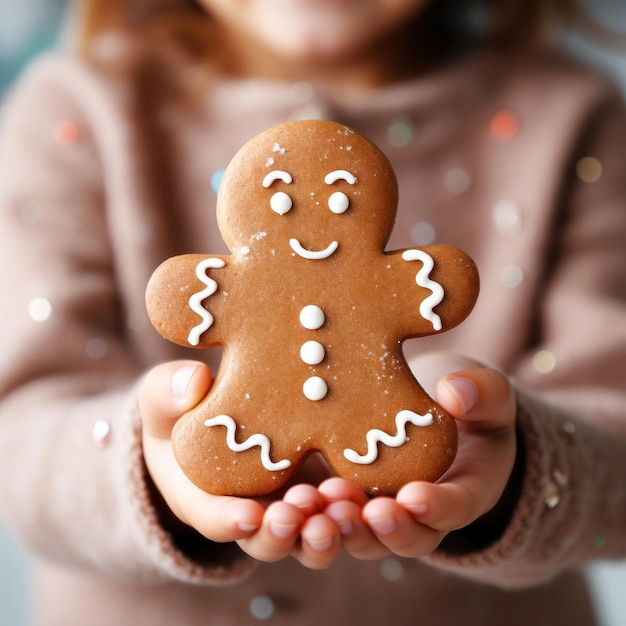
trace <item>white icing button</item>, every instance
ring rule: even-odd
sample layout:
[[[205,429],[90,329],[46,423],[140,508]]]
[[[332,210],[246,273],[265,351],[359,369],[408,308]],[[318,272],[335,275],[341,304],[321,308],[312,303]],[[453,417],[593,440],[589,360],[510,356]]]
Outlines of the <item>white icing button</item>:
[[[259,595],[252,598],[249,604],[249,611],[252,616],[259,621],[265,621],[270,619],[275,614],[275,605],[273,600],[268,595]]]
[[[43,322],[48,320],[52,313],[52,305],[46,298],[38,297],[31,300],[28,306],[28,313],[30,318],[34,321],[39,322]]]
[[[419,222],[414,225],[411,230],[411,240],[417,245],[427,245],[433,243],[436,238],[436,230],[430,223],[424,222]]]
[[[325,322],[325,315],[323,310],[318,305],[307,305],[300,311],[300,322],[303,327],[309,330],[316,330],[322,327]]]
[[[306,380],[303,386],[303,392],[306,398],[312,401],[319,401],[326,397],[328,390],[327,383],[322,378],[315,376]]]
[[[308,341],[302,345],[300,352],[300,356],[303,362],[309,365],[316,365],[322,362],[325,356],[325,349],[323,345],[316,341]]]

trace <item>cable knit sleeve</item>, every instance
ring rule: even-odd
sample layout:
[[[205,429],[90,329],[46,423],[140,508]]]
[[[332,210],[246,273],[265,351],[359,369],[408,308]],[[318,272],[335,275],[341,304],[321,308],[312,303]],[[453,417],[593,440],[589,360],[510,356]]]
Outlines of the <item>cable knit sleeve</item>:
[[[520,355],[510,372],[518,388],[518,423],[525,454],[523,483],[518,504],[503,535],[486,549],[461,556],[443,548],[429,560],[434,564],[472,578],[502,586],[527,586],[549,580],[566,569],[580,566],[597,559],[626,558],[626,347],[626,178],[623,171],[626,160],[626,116],[619,96],[604,89],[586,110],[579,134],[572,139],[550,245],[545,253],[546,262],[540,292],[536,297],[534,333],[527,352]]]
[[[124,103],[124,94],[109,94],[89,71],[74,60],[54,58],[41,61],[29,71],[4,106],[0,155],[0,287],[3,295],[0,310],[0,449],[0,519],[40,555],[66,563],[95,568],[117,577],[154,581],[170,578],[198,582],[219,582],[242,577],[252,566],[234,546],[215,547],[212,558],[198,563],[184,555],[160,525],[143,464],[139,421],[135,405],[138,380],[151,359],[138,356],[129,337],[120,287],[136,270],[136,264],[125,269],[118,255],[119,239],[126,234],[115,222],[114,212],[128,211],[115,167],[125,166],[133,183],[129,188],[138,198],[145,172],[129,167],[135,130],[131,122],[112,124],[107,109],[113,97]]]

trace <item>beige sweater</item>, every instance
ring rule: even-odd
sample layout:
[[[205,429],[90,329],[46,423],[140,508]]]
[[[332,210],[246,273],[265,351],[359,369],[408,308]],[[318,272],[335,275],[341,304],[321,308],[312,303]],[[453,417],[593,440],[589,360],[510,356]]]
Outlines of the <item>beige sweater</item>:
[[[409,84],[390,87],[367,99],[339,100],[305,85],[223,82],[209,85],[195,102],[174,89],[157,101],[130,70],[114,79],[72,58],[41,59],[26,75],[3,109],[0,158],[0,460],[0,519],[37,555],[34,622],[39,626],[157,626],[255,623],[264,616],[273,624],[387,624],[588,626],[594,622],[580,570],[590,560],[626,557],[626,141],[626,118],[617,94],[604,81],[554,61],[512,67],[485,56]],[[138,379],[154,362],[189,354],[159,338],[146,319],[143,301],[146,282],[158,263],[177,252],[225,252],[215,224],[212,177],[251,136],[294,115],[332,118],[361,130],[387,152],[399,176],[401,202],[391,249],[441,241],[465,249],[478,263],[483,288],[477,307],[465,324],[442,336],[409,342],[406,353],[445,348],[466,353],[508,371],[519,389],[519,427],[526,454],[522,495],[505,534],[464,555],[442,549],[427,559],[361,562],[345,557],[324,573],[305,570],[292,559],[273,565],[254,564],[233,545],[216,546],[198,537],[171,537],[159,523],[143,467],[136,402]],[[175,67],[180,85],[190,84],[195,75]]]

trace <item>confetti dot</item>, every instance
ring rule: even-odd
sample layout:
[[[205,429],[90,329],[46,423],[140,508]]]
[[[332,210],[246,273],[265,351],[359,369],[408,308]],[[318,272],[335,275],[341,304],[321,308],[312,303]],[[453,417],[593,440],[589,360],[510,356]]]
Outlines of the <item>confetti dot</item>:
[[[88,357],[95,360],[100,360],[106,356],[108,350],[106,342],[100,338],[91,338],[87,343],[85,347],[85,351]]]
[[[381,576],[386,580],[390,582],[396,582],[402,579],[404,575],[404,566],[400,560],[393,558],[387,558],[381,564]]]
[[[489,123],[489,134],[494,140],[503,143],[505,143],[511,140],[518,134],[519,128],[519,123],[517,118],[511,111],[505,110],[500,110],[494,114]]]
[[[48,299],[41,297],[37,297],[30,301],[28,308],[29,317],[34,321],[39,322],[43,322],[48,320],[52,313],[52,305]]]
[[[594,548],[599,549],[605,546],[606,540],[605,536],[601,535],[596,535],[593,539],[593,544]]]
[[[298,81],[291,86],[291,95],[294,100],[301,101],[305,101],[311,99],[314,95],[314,90],[312,84],[306,81]]]
[[[26,225],[32,225],[37,223],[43,215],[43,206],[37,203],[29,201],[22,204],[18,210],[18,216],[22,223]]]
[[[539,373],[543,374],[547,374],[553,371],[556,367],[556,356],[551,351],[545,350],[541,350],[536,353],[533,358],[532,361],[533,368]]]
[[[415,133],[414,132],[413,124],[409,120],[401,119],[391,123],[387,130],[386,137],[387,140],[390,145],[396,148],[404,148],[408,146],[413,142]]]
[[[271,618],[275,612],[275,605],[272,599],[266,595],[260,595],[253,597],[249,604],[249,612],[254,618],[260,621],[265,621]]]
[[[217,169],[211,176],[210,182],[213,192],[217,195],[225,170],[223,169]]]
[[[584,182],[588,183],[592,183],[597,181],[601,178],[603,169],[601,164],[595,157],[584,157],[576,165],[576,172],[579,179]]]
[[[143,310],[130,310],[127,315],[126,320],[127,325],[129,329],[135,332],[139,332],[145,329],[148,325],[148,320]]]
[[[419,222],[414,225],[411,230],[411,238],[414,243],[418,245],[427,245],[433,243],[436,238],[436,230],[432,224],[425,222]]]
[[[448,192],[456,195],[460,195],[464,193],[469,189],[471,182],[471,178],[468,172],[462,168],[452,168],[447,171],[444,176],[444,186]]]
[[[507,288],[512,289],[519,287],[522,283],[524,278],[524,274],[522,269],[515,265],[509,265],[502,268],[500,272],[500,281],[503,286]]]
[[[93,445],[98,448],[103,448],[110,442],[111,430],[111,426],[107,419],[98,419],[94,424],[91,433],[91,437]]]
[[[520,207],[514,202],[510,200],[505,199],[497,202],[492,209],[492,216],[497,232],[504,237],[515,237],[520,233],[522,225],[522,215]]]
[[[77,123],[69,119],[62,119],[54,126],[53,137],[60,145],[69,145],[77,143],[80,139],[80,129]]]
[[[553,482],[549,482],[546,486],[546,490],[544,496],[544,501],[547,507],[553,509],[559,504],[560,500],[560,493],[557,485]]]
[[[553,477],[555,482],[558,486],[562,488],[566,487],[569,483],[569,479],[567,475],[557,469],[553,471]]]
[[[311,102],[294,110],[289,116],[289,121],[308,120],[318,120],[325,119],[326,115],[326,111],[323,106],[314,102]]]

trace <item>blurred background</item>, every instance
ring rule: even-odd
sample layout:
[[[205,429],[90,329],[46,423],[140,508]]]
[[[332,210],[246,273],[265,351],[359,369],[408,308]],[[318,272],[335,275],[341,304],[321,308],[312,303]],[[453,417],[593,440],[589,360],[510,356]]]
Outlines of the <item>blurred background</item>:
[[[35,56],[57,45],[63,29],[67,0],[0,0],[0,108],[3,97],[24,66]],[[614,77],[626,96],[626,0],[586,0],[589,9],[599,21],[624,34],[625,39],[621,46],[617,47],[574,31],[567,35],[563,44],[576,55]],[[0,527],[0,626],[26,626],[28,610],[28,554]],[[589,574],[597,599],[598,608],[603,626],[624,626],[626,622],[626,563],[602,563],[591,568]]]

